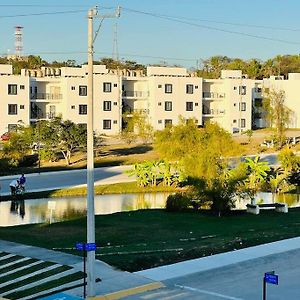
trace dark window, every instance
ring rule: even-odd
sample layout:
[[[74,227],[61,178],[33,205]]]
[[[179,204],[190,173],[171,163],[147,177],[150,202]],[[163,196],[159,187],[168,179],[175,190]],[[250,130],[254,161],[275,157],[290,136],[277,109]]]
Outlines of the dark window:
[[[165,93],[172,93],[172,84],[165,84]]]
[[[196,101],[195,106],[198,106],[198,103]]]
[[[79,96],[87,96],[87,86],[79,86]]]
[[[234,86],[234,90],[237,90],[237,88],[238,87]]]
[[[246,126],[246,119],[241,119],[241,128],[245,128]]]
[[[193,111],[193,102],[186,102],[186,111]]]
[[[239,89],[239,94],[242,95],[246,95],[246,86],[240,86]]]
[[[165,119],[165,127],[172,126],[172,119]]]
[[[71,105],[71,109],[75,109],[75,105]]]
[[[160,84],[159,83],[158,88],[162,88],[162,85]]]
[[[114,87],[117,87],[118,86],[117,83],[114,83]]]
[[[75,90],[75,86],[71,86],[71,90]]]
[[[103,104],[103,110],[106,111],[111,111],[111,101],[104,101]]]
[[[111,92],[111,83],[109,82],[104,82],[103,85],[103,92]]]
[[[158,120],[158,124],[162,124],[162,120]]]
[[[17,95],[17,85],[15,84],[8,84],[8,94],[11,95]]]
[[[116,107],[118,104],[117,102],[113,102],[113,103]]]
[[[20,89],[24,90],[25,89],[25,85],[20,85]]]
[[[11,115],[17,115],[17,104],[8,104],[8,114]]]
[[[236,103],[234,103],[234,108],[236,105]]]
[[[17,130],[17,124],[8,124],[8,132],[16,132]]]
[[[160,102],[158,102],[158,106],[161,106],[163,104]]]
[[[111,120],[103,120],[103,129],[111,129]]]
[[[186,93],[189,94],[193,94],[193,92],[194,86],[191,84],[187,84],[186,87]]]
[[[87,123],[78,123],[78,125],[81,129],[86,130],[87,130]]]
[[[37,94],[38,90],[36,85],[34,88],[34,93]]]
[[[198,86],[196,84],[195,89],[198,89]]]
[[[118,123],[117,120],[113,120],[113,124],[117,124]]]
[[[24,105],[20,105],[20,109],[24,109],[26,107]]]
[[[255,105],[254,103],[255,107],[262,107],[262,103],[263,105],[262,100],[261,98],[255,98],[254,101]]]
[[[30,87],[30,94],[32,94],[32,87]]]
[[[79,107],[79,115],[87,115],[87,105],[85,104],[80,104]]]
[[[233,123],[236,123],[236,119],[235,120],[234,118]]]
[[[246,102],[241,102],[240,105],[240,110],[242,111],[246,111]]]
[[[170,101],[165,101],[165,111],[172,111],[172,102]]]

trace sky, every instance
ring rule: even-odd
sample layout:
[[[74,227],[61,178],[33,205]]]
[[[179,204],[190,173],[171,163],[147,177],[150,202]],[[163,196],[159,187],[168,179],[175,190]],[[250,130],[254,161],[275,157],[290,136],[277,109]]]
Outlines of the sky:
[[[190,68],[199,65],[204,60],[212,56],[217,55],[247,59],[254,58],[264,60],[279,55],[300,53],[300,20],[299,16],[300,6],[300,0],[105,0],[99,1],[83,0],[0,0],[0,54],[14,53],[14,29],[16,25],[23,26],[23,55],[36,54],[48,61],[73,59],[79,64],[87,62],[87,12],[91,7],[98,6],[99,18],[95,18],[94,29],[98,29],[102,15],[112,15],[119,4],[122,8],[120,18],[105,18],[94,44],[95,60],[105,57],[113,57],[114,40],[117,40],[118,57],[122,60],[132,60],[145,64],[166,63],[179,65]],[[117,25],[117,35],[114,33]]]

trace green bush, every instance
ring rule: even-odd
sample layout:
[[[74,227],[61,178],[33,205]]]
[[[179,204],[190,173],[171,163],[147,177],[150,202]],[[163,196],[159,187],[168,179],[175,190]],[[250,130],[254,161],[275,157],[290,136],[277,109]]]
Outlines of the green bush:
[[[169,195],[166,202],[166,211],[173,212],[182,211],[188,209],[191,205],[191,199],[187,196],[181,193],[177,193],[175,194]]]

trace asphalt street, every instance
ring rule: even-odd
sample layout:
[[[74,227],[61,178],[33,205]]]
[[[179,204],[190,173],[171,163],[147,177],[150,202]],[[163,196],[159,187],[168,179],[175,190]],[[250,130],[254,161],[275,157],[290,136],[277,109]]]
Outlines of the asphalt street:
[[[26,175],[26,191],[28,192],[45,191],[49,190],[67,188],[85,186],[87,181],[86,169],[81,170],[67,171],[40,173],[30,174]],[[95,168],[94,173],[94,177],[95,185],[134,181],[135,179],[134,177],[130,177],[125,171],[131,168],[131,166],[115,166],[111,167]],[[10,194],[10,190],[9,186],[10,182],[14,179],[18,179],[21,174],[14,176],[3,176],[0,181],[1,187],[1,195]]]

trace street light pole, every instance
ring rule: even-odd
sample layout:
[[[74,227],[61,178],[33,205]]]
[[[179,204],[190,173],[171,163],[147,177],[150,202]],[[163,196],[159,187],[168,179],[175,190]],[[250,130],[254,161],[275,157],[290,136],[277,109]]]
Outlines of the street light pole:
[[[87,179],[87,243],[95,243],[95,219],[94,196],[94,155],[93,150],[94,146],[93,139],[93,82],[93,18],[96,13],[96,9],[93,8],[88,11],[88,81],[87,94],[88,98],[87,113]],[[95,260],[95,251],[87,251],[87,296],[91,297],[95,296],[95,274],[94,270]]]

